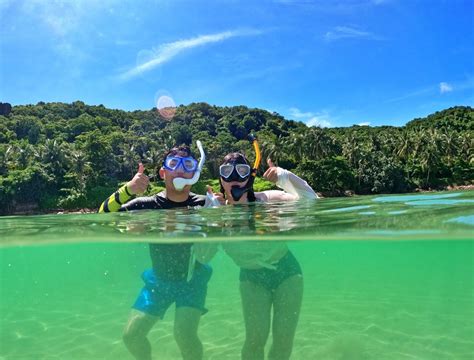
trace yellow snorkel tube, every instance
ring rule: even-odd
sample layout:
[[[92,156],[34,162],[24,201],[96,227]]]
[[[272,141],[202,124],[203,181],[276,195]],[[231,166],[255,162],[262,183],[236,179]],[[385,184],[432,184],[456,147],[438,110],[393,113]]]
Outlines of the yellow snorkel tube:
[[[261,161],[261,154],[258,142],[256,138],[253,134],[250,134],[248,137],[249,140],[252,144],[254,148],[255,154],[255,161],[253,167],[252,175],[255,179],[257,171]]]

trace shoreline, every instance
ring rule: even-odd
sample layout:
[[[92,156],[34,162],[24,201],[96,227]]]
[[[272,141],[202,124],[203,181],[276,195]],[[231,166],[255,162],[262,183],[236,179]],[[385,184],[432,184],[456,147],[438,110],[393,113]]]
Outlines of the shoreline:
[[[51,209],[43,211],[37,211],[29,206],[25,206],[25,208],[11,213],[0,216],[15,216],[38,215],[49,215],[54,214],[58,215],[71,214],[86,214],[97,213],[97,209],[93,208],[65,209]],[[474,183],[469,185],[450,185],[443,189],[422,189],[418,188],[413,191],[413,193],[426,193],[444,191],[470,191],[474,190]],[[345,192],[345,196],[340,196],[341,197],[365,196],[368,195],[377,195],[373,194],[359,195],[349,190]],[[318,191],[317,194],[323,198],[332,198],[337,196],[323,196]],[[406,194],[408,193],[393,193],[392,195],[399,195]],[[391,194],[380,194],[383,195],[389,195]]]

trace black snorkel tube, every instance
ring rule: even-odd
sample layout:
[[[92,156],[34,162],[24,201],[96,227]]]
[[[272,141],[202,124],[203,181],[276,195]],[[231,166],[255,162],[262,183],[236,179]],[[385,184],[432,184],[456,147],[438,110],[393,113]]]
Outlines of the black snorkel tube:
[[[231,190],[231,194],[234,201],[239,201],[241,197],[253,187],[254,182],[261,159],[261,155],[257,139],[253,134],[248,135],[248,139],[252,144],[254,148],[255,154],[255,160],[249,179],[247,183],[244,187],[240,187],[237,185],[232,186]]]

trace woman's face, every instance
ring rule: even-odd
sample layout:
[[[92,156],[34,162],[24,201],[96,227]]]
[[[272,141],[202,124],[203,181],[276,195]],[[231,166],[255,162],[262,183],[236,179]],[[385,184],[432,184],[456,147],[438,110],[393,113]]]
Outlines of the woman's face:
[[[232,187],[245,188],[250,178],[250,166],[242,159],[236,159],[224,163],[222,166],[229,165],[233,167],[232,173],[226,178],[223,177],[221,171],[221,176],[220,180],[225,193],[226,199],[231,203],[237,203],[247,202],[247,192],[245,192],[239,200],[236,202],[232,196]],[[238,165],[241,168],[237,168]],[[222,169],[222,167],[220,171],[224,170]]]
[[[250,178],[251,174],[251,168],[243,156],[238,156],[228,159],[220,166],[220,181],[225,194],[226,199],[231,203],[238,203],[247,202],[247,192],[246,190],[237,202],[232,196],[232,188],[246,188]]]

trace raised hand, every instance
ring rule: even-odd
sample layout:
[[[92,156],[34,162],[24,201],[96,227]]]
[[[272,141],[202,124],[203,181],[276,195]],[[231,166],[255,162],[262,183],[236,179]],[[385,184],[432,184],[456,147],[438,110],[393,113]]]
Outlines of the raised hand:
[[[148,176],[144,173],[144,167],[142,163],[140,161],[137,173],[135,175],[132,180],[127,183],[127,187],[129,191],[133,194],[141,194],[145,192],[149,184],[149,180]]]
[[[275,166],[270,158],[267,158],[267,164],[269,168],[267,169],[263,175],[264,178],[271,182],[276,183],[278,179],[278,173],[277,175],[278,170],[279,169]]]

